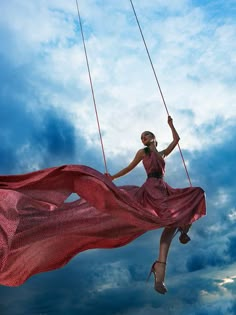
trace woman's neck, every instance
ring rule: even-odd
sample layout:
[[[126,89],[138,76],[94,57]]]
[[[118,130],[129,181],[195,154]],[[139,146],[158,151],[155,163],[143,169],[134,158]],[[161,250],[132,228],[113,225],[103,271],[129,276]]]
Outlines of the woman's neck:
[[[150,151],[158,152],[157,148],[156,147],[152,142],[148,147],[149,147]]]

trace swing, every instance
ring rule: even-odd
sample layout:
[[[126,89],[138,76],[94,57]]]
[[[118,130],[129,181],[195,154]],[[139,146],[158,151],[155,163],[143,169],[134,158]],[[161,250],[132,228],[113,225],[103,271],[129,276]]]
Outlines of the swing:
[[[176,228],[191,224],[206,214],[205,196],[203,190],[199,187],[191,187],[175,189],[166,184],[161,177],[151,176],[141,187],[132,185],[118,187],[105,175],[86,165],[63,165],[26,174],[18,175],[0,176],[0,284],[7,286],[18,286],[22,284],[30,277],[36,274],[60,268],[69,262],[75,255],[89,249],[102,248],[116,248],[127,244],[148,231],[164,227],[172,227]],[[149,168],[155,166],[155,170],[164,170],[164,159],[157,159],[154,154],[147,154],[142,160],[147,173],[151,173]],[[88,71],[90,80],[98,126],[104,159],[105,168],[107,172],[106,162],[90,72]],[[71,193],[77,193],[81,198],[75,201],[69,202],[64,202]],[[86,53],[87,66],[89,70],[88,58]],[[78,1],[76,0],[77,7],[79,15]],[[85,42],[83,38],[85,53],[86,51]],[[80,19],[81,31],[82,24]]]

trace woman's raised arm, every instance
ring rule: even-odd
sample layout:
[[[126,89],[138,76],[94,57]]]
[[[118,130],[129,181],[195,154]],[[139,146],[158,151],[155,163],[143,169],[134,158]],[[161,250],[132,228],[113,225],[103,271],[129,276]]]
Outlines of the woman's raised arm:
[[[168,115],[168,123],[172,132],[173,140],[168,146],[165,150],[162,151],[164,156],[168,156],[171,153],[178,143],[180,139],[180,138],[173,124],[173,120],[170,115],[169,117]]]

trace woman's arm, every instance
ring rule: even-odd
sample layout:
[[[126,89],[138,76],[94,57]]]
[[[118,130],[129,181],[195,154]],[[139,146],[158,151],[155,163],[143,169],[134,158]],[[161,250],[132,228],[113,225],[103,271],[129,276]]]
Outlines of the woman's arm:
[[[171,116],[168,116],[168,123],[172,132],[173,140],[166,149],[162,151],[162,152],[165,157],[169,155],[171,153],[178,143],[180,139],[180,138],[173,124],[173,120],[172,120]]]
[[[145,154],[144,150],[142,149],[140,149],[136,154],[132,162],[126,167],[117,173],[113,175],[110,176],[111,180],[113,180],[120,177],[125,175],[137,166],[138,164],[143,158]]]

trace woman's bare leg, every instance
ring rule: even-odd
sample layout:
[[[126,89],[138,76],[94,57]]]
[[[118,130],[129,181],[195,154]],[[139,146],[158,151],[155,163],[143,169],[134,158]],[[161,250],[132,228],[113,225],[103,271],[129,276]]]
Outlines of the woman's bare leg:
[[[166,262],[171,242],[173,238],[173,236],[176,230],[176,228],[164,228],[164,229],[161,236],[160,241],[160,246],[159,250],[158,261],[162,262]]]
[[[158,258],[157,262],[153,265],[153,267],[155,271],[156,281],[160,287],[160,283],[162,283],[164,287],[165,272],[166,268],[166,263],[169,250],[176,228],[164,228],[160,240],[160,245]]]

